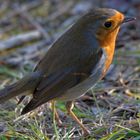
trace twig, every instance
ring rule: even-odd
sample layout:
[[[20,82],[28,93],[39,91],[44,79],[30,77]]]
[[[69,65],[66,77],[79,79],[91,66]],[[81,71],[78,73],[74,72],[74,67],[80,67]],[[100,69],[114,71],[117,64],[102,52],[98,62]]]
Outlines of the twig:
[[[21,8],[19,8],[15,11],[19,12],[20,15],[24,18],[29,21],[30,24],[31,22],[31,26],[32,25],[43,35],[45,39],[49,40],[50,38],[49,34],[45,31],[45,30],[38,22],[34,20],[32,16],[31,15],[30,16],[28,12]]]
[[[39,1],[34,1],[36,2],[31,2],[30,4],[22,6],[22,10],[27,11],[37,7],[42,3]],[[15,16],[19,14],[19,12],[14,10],[13,12],[11,11],[1,19],[0,20],[0,25],[3,21],[4,22]]]
[[[136,87],[131,87],[127,88],[129,87],[126,88],[122,86],[120,86],[116,87],[118,86],[114,87],[100,88],[100,89],[95,87],[93,90],[94,91],[99,91],[112,90],[112,89],[117,90],[121,90],[125,89],[126,91],[126,89],[137,90],[135,89],[140,90],[140,88]]]
[[[0,51],[7,49],[10,49],[18,45],[20,45],[26,42],[27,42],[37,39],[41,38],[41,36],[42,36],[40,32],[35,30],[36,31],[31,31],[27,33],[20,34],[16,36],[12,37],[7,40],[3,41],[0,42]]]

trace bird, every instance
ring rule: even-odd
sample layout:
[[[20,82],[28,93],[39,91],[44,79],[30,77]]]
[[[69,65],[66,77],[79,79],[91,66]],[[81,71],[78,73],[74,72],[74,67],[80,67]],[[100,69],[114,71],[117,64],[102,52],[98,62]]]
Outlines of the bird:
[[[117,10],[109,8],[94,8],[89,11],[83,15],[63,34],[52,44],[50,48],[45,55],[39,62],[32,72],[31,72],[15,83],[7,86],[0,90],[0,104],[16,96],[22,96],[21,100],[30,93],[32,96],[31,100],[28,103],[22,110],[21,115],[23,115],[35,109],[45,103],[52,101],[53,106],[55,109],[55,101],[64,101],[68,114],[79,124],[85,135],[89,135],[90,131],[83,125],[77,117],[72,110],[74,106],[74,101],[82,96],[92,88],[96,85],[96,83],[104,77],[108,70],[112,62],[113,56],[114,55],[116,39],[121,26],[124,23],[131,21],[135,19],[134,17],[128,17],[123,14]]]

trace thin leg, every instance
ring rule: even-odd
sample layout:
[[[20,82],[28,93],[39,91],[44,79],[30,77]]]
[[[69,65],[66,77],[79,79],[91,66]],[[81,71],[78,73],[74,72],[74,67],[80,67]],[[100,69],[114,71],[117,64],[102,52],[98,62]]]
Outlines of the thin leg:
[[[83,131],[85,136],[89,135],[90,133],[90,131],[84,126],[73,112],[72,110],[74,106],[73,102],[72,101],[68,101],[66,104],[66,108],[67,110],[69,115],[79,124]]]
[[[59,126],[62,126],[62,121],[60,119],[55,107],[55,101],[51,101],[51,108],[53,112],[54,115],[55,113],[55,118]]]

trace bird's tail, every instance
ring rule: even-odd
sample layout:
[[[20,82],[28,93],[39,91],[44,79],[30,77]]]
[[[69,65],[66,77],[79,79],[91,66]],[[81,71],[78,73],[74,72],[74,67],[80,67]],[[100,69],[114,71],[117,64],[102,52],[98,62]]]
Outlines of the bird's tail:
[[[38,83],[41,76],[41,73],[37,72],[33,72],[28,75],[22,78],[22,79],[15,83],[11,85],[4,88],[5,89],[0,90],[0,104],[8,100],[13,97],[20,95],[22,95],[24,92],[29,91],[34,91],[36,86]]]

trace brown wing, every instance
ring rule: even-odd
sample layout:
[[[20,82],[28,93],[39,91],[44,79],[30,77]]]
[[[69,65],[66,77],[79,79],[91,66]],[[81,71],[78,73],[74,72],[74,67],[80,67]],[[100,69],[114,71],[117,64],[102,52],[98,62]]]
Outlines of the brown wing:
[[[66,69],[60,72],[54,74],[47,77],[44,77],[42,81],[47,81],[45,82],[41,82],[39,88],[38,87],[33,95],[33,99],[27,104],[27,106],[23,109],[22,114],[24,114],[36,108],[44,103],[48,101],[59,97],[68,89],[74,86],[80,82],[82,80],[88,77],[86,76],[88,75],[81,74],[77,74],[73,71],[72,67],[71,69]]]
[[[92,71],[96,65],[100,60],[101,56],[99,54],[97,58],[95,54],[94,53],[92,58],[92,55],[88,60],[87,58],[85,62],[84,60],[82,65],[78,65],[73,68],[73,67],[63,69],[51,74],[46,77],[42,77],[42,78],[33,95],[33,99],[29,102],[25,108],[23,109],[22,114],[24,114],[28,112],[49,101],[56,98],[60,98],[63,94],[65,92],[69,89],[75,86],[81,82],[89,77]],[[77,73],[81,73],[82,74],[77,74]]]

